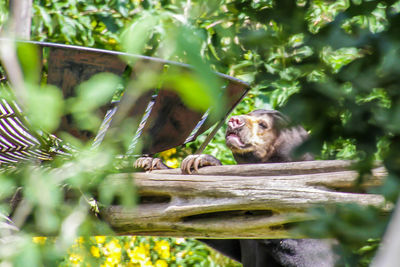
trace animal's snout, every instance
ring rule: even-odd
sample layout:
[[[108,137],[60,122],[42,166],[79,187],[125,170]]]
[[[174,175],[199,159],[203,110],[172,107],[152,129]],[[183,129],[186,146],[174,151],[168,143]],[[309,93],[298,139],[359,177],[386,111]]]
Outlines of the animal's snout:
[[[245,123],[243,119],[238,116],[233,116],[229,119],[228,124],[228,125],[231,129],[235,129],[240,127],[244,125]]]

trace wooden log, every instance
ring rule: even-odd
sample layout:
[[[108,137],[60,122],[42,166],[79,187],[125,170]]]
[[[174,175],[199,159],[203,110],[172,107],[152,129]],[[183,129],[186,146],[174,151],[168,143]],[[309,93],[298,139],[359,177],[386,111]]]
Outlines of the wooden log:
[[[178,170],[156,171],[148,173],[118,174],[109,177],[112,183],[125,183],[129,179],[136,184],[139,194],[144,201],[134,208],[126,208],[119,206],[112,206],[101,209],[101,215],[119,235],[133,235],[180,236],[202,238],[280,238],[296,237],[289,229],[294,222],[313,219],[306,214],[306,210],[315,205],[334,205],[340,203],[357,203],[361,205],[374,205],[385,211],[391,208],[385,202],[383,196],[372,194],[351,192],[351,185],[355,183],[358,177],[357,172],[349,170],[350,162],[330,161],[314,161],[308,162],[261,164],[209,167],[200,169],[197,175],[185,175],[177,174]],[[382,168],[376,168],[371,176],[362,184],[363,188],[380,185],[387,172]]]
[[[314,173],[322,173],[342,171],[346,171],[350,169],[353,163],[352,161],[340,160],[327,160],[323,161],[311,161],[291,162],[268,164],[254,164],[232,165],[228,165],[199,168],[198,172],[194,172],[193,174],[206,175],[227,175],[250,176],[264,176],[277,175],[281,176],[286,175],[307,174]],[[152,173],[159,174],[181,174],[181,169],[168,169],[166,170],[158,170],[152,171]]]

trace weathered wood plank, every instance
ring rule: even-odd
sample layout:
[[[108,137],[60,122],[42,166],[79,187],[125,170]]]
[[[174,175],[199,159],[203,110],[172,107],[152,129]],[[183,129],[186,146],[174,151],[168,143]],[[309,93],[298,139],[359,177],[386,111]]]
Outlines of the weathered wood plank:
[[[146,203],[140,204],[135,208],[124,208],[116,205],[101,210],[102,218],[109,223],[118,234],[140,234],[164,236],[181,236],[223,238],[281,238],[293,236],[287,229],[291,223],[311,219],[304,212],[314,205],[333,205],[339,203],[357,203],[361,205],[373,205],[379,207],[384,211],[390,208],[385,202],[384,198],[379,195],[351,192],[351,187],[359,177],[355,171],[347,170],[352,162],[338,161],[313,161],[308,162],[223,166],[202,168],[197,175],[186,175],[176,174],[180,170],[155,171],[150,173],[118,174],[109,177],[112,183],[124,183],[129,179],[136,184],[139,195],[146,198]],[[365,188],[381,184],[386,174],[384,168],[376,168],[370,178],[361,185]]]
[[[226,175],[249,176],[291,175],[317,173],[322,173],[343,171],[351,169],[353,162],[345,160],[325,160],[323,161],[309,161],[293,162],[277,163],[255,164],[229,165],[206,167],[201,168],[197,171],[192,174],[207,175]],[[181,174],[180,169],[168,169],[166,170],[158,170],[152,171],[152,173],[159,174]]]

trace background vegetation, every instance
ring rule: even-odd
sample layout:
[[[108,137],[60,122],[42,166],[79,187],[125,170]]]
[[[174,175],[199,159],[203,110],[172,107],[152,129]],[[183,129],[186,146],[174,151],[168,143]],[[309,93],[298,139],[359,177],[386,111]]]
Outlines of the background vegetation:
[[[251,84],[253,90],[232,113],[242,114],[257,108],[277,108],[290,116],[295,123],[302,123],[314,136],[301,148],[311,151],[320,159],[356,159],[361,181],[368,175],[375,160],[381,160],[389,173],[386,184],[374,191],[382,194],[390,201],[395,202],[399,192],[400,162],[400,97],[399,84],[400,1],[378,1],[346,0],[332,1],[310,0],[285,1],[211,0],[205,1],[153,0],[64,0],[58,1],[34,0],[32,31],[32,39],[116,50],[159,57],[191,64],[198,70],[214,70],[245,80]],[[105,205],[117,197],[132,205],[132,187],[102,189],[102,181],[106,173],[115,170],[114,156],[119,152],[112,148],[105,153],[94,153],[84,144],[67,136],[62,138],[78,147],[81,153],[68,162],[70,172],[63,180],[28,166],[19,167],[21,175],[4,174],[1,178],[2,199],[9,197],[14,188],[24,184],[32,218],[24,217],[18,223],[24,228],[9,245],[10,249],[2,249],[0,255],[5,261],[22,264],[59,261],[66,254],[65,264],[89,264],[92,260],[96,263],[100,254],[104,264],[117,252],[120,262],[128,259],[134,250],[133,241],[138,249],[143,244],[144,256],[150,257],[154,266],[162,266],[164,259],[155,247],[166,239],[107,238],[107,242],[85,241],[85,263],[74,256],[77,246],[69,248],[76,238],[88,229],[98,229],[99,235],[107,233],[106,227],[87,215],[88,206],[92,206],[93,191],[99,190],[98,200]],[[300,230],[311,236],[334,237],[340,241],[343,266],[366,266],[378,244],[388,219],[376,209],[345,205],[334,207],[328,210],[318,209],[310,211],[318,218],[316,222],[301,226]],[[183,251],[193,251],[197,256],[199,266],[209,266],[209,253],[202,246],[190,240],[183,247],[171,238],[166,246],[174,248],[175,258]],[[224,145],[222,128],[205,151],[221,159],[223,163],[231,164],[235,162]],[[205,136],[195,142],[159,155],[175,167],[183,156],[193,152]],[[30,241],[37,227],[43,232],[59,234],[59,238],[49,245],[33,245]],[[66,183],[81,196],[80,200],[63,203],[62,192],[56,189],[60,182]],[[0,27],[4,31],[7,18],[8,1],[0,3]],[[113,89],[118,81],[116,77],[106,77],[105,93]],[[50,102],[63,106],[59,94],[53,93]],[[176,262],[177,266],[192,266],[189,257]],[[96,88],[99,83],[83,84],[84,91]],[[68,224],[71,218],[80,218],[72,228]],[[39,94],[42,89],[32,86],[33,94]],[[64,166],[61,160],[54,163],[59,169]],[[40,193],[55,192],[45,197]],[[199,79],[207,80],[211,75],[206,75]],[[110,246],[114,246],[114,252],[108,252]],[[86,166],[97,166],[89,171]],[[204,92],[210,92],[210,88],[203,88]],[[58,121],[58,116],[49,120]]]

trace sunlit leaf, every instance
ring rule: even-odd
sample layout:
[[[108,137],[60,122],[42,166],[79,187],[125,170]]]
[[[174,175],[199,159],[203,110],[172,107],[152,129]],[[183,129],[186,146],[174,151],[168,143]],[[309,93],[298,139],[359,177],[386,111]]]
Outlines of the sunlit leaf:
[[[321,52],[320,56],[325,63],[329,66],[330,66],[333,72],[336,73],[344,66],[356,59],[362,57],[360,50],[354,47],[341,48],[337,50],[332,50],[332,48],[328,47],[324,47],[322,51]]]
[[[25,81],[34,85],[38,85],[40,80],[41,66],[40,62],[41,56],[39,49],[35,46],[31,44],[27,43],[19,43],[17,47],[17,53],[21,63],[21,67],[25,78]]]
[[[126,51],[133,54],[141,54],[147,41],[148,41],[152,33],[153,28],[157,25],[158,18],[150,13],[145,13],[140,19],[134,22],[123,32],[122,37],[123,44]]]
[[[62,94],[60,90],[56,87],[49,85],[39,87],[31,86],[27,86],[28,91],[27,106],[28,110],[27,113],[31,123],[37,128],[49,132],[53,132],[58,126],[60,122],[61,117],[64,112],[64,103]]]

